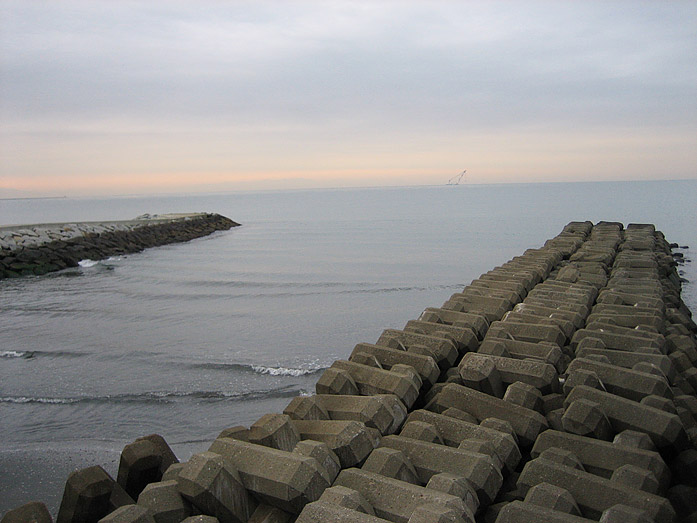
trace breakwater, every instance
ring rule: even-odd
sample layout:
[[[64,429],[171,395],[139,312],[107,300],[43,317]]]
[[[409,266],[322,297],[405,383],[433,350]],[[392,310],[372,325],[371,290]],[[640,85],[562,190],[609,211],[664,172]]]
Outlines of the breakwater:
[[[693,369],[694,325],[679,298],[680,284],[668,243],[650,226],[572,223],[540,249],[530,250],[475,280],[440,307],[427,309],[401,330],[386,330],[374,344],[359,343],[346,361],[338,361],[319,378],[316,395],[295,397],[281,414],[266,415],[250,427],[230,427],[209,448],[181,465],[157,435],[137,440],[124,449],[116,482],[96,467],[76,472],[67,482],[58,520],[89,520],[88,506],[96,519],[123,503],[106,520],[126,521],[184,517],[197,511],[216,515],[220,521],[474,521],[570,521],[599,520],[642,521],[642,511],[650,520],[667,521],[689,512],[694,487],[689,468],[694,451]]]
[[[0,279],[32,275],[41,275],[71,267],[76,267],[80,261],[85,259],[98,260],[114,256],[139,252],[147,248],[186,241],[207,235],[219,230],[227,230],[239,224],[221,215],[206,213],[187,214],[144,215],[129,221],[97,222],[74,224],[48,224],[0,227]]]

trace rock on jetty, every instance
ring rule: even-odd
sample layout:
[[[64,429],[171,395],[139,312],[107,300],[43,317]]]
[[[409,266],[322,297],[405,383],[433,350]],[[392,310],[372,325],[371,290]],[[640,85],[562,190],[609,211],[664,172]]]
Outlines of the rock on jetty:
[[[196,213],[186,214],[143,215],[131,221],[93,222],[74,224],[47,224],[13,227],[0,227],[0,279],[32,275],[40,275],[78,265],[79,261],[87,259],[98,260],[113,256],[139,252],[146,248],[181,242],[208,235],[219,230],[227,230],[239,224],[219,214]]]
[[[315,395],[294,397],[282,413],[266,414],[250,427],[227,427],[207,450],[180,464],[161,436],[141,437],[123,449],[116,480],[98,466],[75,471],[68,479],[56,521],[145,522],[157,521],[230,522],[482,523],[536,522],[577,523],[592,521],[631,523],[697,521],[697,328],[680,297],[680,283],[670,243],[650,224],[571,222],[557,236],[483,275],[438,307],[430,307],[400,330],[385,330],[375,343],[358,343],[348,359],[337,361],[318,378]],[[43,503],[30,503],[7,513],[1,523],[30,520],[52,521]]]

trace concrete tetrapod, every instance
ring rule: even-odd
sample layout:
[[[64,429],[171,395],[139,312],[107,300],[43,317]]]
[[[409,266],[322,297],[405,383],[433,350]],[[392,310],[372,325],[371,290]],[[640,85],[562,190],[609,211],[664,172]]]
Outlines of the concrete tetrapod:
[[[294,514],[299,514],[304,505],[318,499],[326,487],[330,486],[316,459],[293,453],[228,438],[219,438],[210,446],[210,451],[221,455],[235,467],[245,488],[257,498],[268,504]]]
[[[194,455],[185,463],[176,480],[181,495],[204,514],[216,517],[222,521],[236,523],[246,523],[258,504],[249,494],[241,482],[241,478],[231,461],[214,452],[203,452]]]
[[[480,421],[490,417],[502,419],[511,423],[519,439],[521,445],[526,446],[532,445],[539,433],[547,428],[547,420],[539,413],[460,385],[449,383],[435,397],[426,408],[435,412],[441,412],[450,407],[454,407],[471,414]]]
[[[672,522],[675,517],[675,513],[669,501],[665,498],[625,486],[604,478],[541,458],[537,458],[526,464],[517,481],[518,488],[523,492],[527,492],[532,487],[540,483],[545,482],[556,485],[569,491],[586,517],[596,519],[602,515],[603,511],[617,504],[623,504],[646,511],[657,523]]]
[[[490,504],[496,496],[501,486],[503,479],[500,471],[488,455],[399,436],[386,436],[380,443],[381,448],[386,447],[401,451],[413,465],[422,483],[426,485],[433,475],[441,473],[448,473],[463,476],[473,485],[482,507]]]
[[[374,473],[354,468],[342,470],[334,484],[344,486],[357,491],[372,505],[376,515],[383,518],[396,523],[407,523],[413,512],[421,505],[433,503],[456,510],[462,518],[469,512],[463,500],[456,496],[390,478]]]

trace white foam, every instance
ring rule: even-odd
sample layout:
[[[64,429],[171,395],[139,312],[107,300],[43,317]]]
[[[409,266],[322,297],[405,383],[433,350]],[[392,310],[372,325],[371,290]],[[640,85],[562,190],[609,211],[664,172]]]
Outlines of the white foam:
[[[100,262],[89,259],[85,259],[78,262],[79,267],[87,268],[92,267],[98,264]]]
[[[0,351],[0,357],[13,358],[21,358],[27,355],[27,352],[8,350],[3,350],[5,351]]]
[[[25,397],[21,396],[19,397],[0,397],[0,403],[10,403],[21,404],[32,403],[55,404],[68,404],[77,402],[77,399],[65,398],[45,398]]]
[[[258,365],[251,365],[252,369],[256,372],[262,374],[266,374],[274,376],[300,376],[310,374],[317,372],[320,368],[300,369],[295,368],[275,367],[269,367]]]

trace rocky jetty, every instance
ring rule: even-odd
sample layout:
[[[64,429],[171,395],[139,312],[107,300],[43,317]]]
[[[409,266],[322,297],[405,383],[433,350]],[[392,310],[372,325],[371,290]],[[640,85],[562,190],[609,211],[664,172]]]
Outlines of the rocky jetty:
[[[116,480],[98,466],[75,471],[68,477],[57,522],[221,522],[492,523],[535,522],[580,523],[594,521],[627,523],[697,521],[697,328],[680,297],[681,283],[669,242],[650,224],[572,222],[540,248],[531,249],[481,276],[439,307],[430,307],[400,330],[386,329],[375,343],[359,343],[347,359],[337,361],[318,379],[315,395],[294,397],[282,413],[266,414],[251,426],[226,428],[207,450],[180,464],[164,439],[156,434],[140,438],[123,448]],[[43,503],[30,503],[7,513],[1,522],[52,521]]]
[[[227,230],[239,224],[219,214],[196,213],[186,214],[144,215],[129,221],[75,223],[69,224],[47,224],[13,227],[0,227],[0,279],[32,275],[40,275],[78,265],[79,261],[87,259],[98,260],[114,256],[138,252],[147,248],[185,241],[208,235],[219,230]]]

